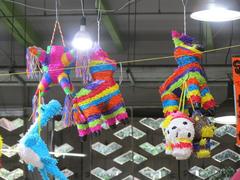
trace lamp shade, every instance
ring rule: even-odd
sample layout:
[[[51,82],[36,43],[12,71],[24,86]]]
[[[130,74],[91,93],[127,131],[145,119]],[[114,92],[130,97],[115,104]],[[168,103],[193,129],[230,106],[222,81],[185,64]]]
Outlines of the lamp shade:
[[[240,11],[238,11],[234,8],[238,7],[236,4],[236,2],[232,0],[226,1],[216,0],[218,1],[208,0],[200,0],[202,1],[197,1],[199,2],[195,4],[195,8],[193,9],[193,13],[189,16],[193,19],[201,21],[212,22],[220,22],[231,21],[235,20],[240,19]]]

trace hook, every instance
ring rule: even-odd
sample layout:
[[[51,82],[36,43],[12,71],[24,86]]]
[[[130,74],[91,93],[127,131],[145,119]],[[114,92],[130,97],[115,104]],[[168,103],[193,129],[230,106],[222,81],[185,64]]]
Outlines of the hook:
[[[186,25],[186,8],[188,1],[189,0],[186,0],[184,3],[184,0],[181,0],[182,2],[184,13],[183,11],[184,15],[184,33],[186,36],[186,28],[187,30]]]
[[[58,21],[58,0],[55,0],[55,4],[56,12],[56,21]]]
[[[83,0],[80,0],[81,4],[81,6],[82,16],[85,17],[84,7],[84,3]]]
[[[97,44],[100,45],[100,32],[101,18],[101,14],[102,16],[101,11],[101,0],[95,0],[98,2],[98,6],[97,21]]]

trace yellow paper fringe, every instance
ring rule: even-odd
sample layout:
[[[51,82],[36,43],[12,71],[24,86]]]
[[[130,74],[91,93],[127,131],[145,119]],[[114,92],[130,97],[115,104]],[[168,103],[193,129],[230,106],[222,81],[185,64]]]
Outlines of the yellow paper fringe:
[[[1,135],[0,136],[0,158],[2,156],[2,152],[3,144],[3,139]]]
[[[206,138],[202,139],[201,139],[199,143],[200,146],[205,146],[207,142]]]
[[[215,126],[213,125],[209,126],[204,126],[201,130],[202,137],[205,137],[212,138],[214,135]]]
[[[198,159],[199,158],[209,158],[211,154],[209,150],[204,149],[200,150],[200,151],[196,153]]]

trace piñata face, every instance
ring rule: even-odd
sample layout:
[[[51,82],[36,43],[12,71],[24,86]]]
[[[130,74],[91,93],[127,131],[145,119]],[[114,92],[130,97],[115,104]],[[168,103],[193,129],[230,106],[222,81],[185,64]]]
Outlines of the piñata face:
[[[165,132],[166,136],[165,137],[174,143],[176,140],[176,138],[180,139],[184,139],[193,140],[195,132],[194,129],[193,123],[189,120],[185,118],[176,118],[172,120],[167,128],[166,128]]]

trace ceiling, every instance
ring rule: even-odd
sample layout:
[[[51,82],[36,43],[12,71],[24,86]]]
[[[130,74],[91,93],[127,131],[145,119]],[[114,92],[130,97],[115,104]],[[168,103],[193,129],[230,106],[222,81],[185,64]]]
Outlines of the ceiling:
[[[128,4],[128,0],[115,1],[105,0],[103,8],[114,11],[109,11],[103,12],[100,31],[100,42],[104,49],[109,52],[111,56],[118,61],[146,58],[168,56],[173,54],[173,45],[171,39],[170,33],[172,29],[183,31],[183,8],[181,0],[171,0],[171,4],[168,0],[133,0]],[[12,30],[11,26],[6,26],[5,19],[12,20],[14,15],[14,23],[19,21],[26,20],[26,31],[22,31],[24,38],[31,32],[37,40],[35,45],[45,47],[49,44],[52,33],[55,20],[55,11],[49,11],[38,10],[28,7],[26,8],[20,4],[16,4],[12,7],[15,13],[10,12],[4,15],[0,13],[0,72],[3,73],[25,71],[25,47],[15,37],[11,35]],[[163,60],[158,60],[138,63],[124,64],[123,71],[124,80],[121,86],[124,97],[128,106],[161,106],[158,93],[158,87],[173,71],[176,66],[175,61],[171,58]],[[208,49],[223,47],[240,44],[240,21],[221,23],[210,23],[208,24],[193,20],[189,16],[199,1],[193,0],[188,2],[187,7],[187,33],[193,36]],[[205,54],[202,63],[206,70],[210,88],[216,99],[219,104],[226,99],[226,90],[227,82],[231,73],[230,59],[232,55],[239,53],[239,47],[228,51],[228,49]],[[30,107],[32,95],[37,85],[37,81],[27,80],[24,74],[17,76],[0,76],[0,108],[21,107]],[[80,5],[80,0],[61,0],[59,8],[59,18],[67,45],[71,46],[71,41],[74,35],[78,30],[81,16]],[[84,2],[85,12],[87,19],[87,28],[95,41],[97,38],[97,12],[95,9],[95,0],[88,0]],[[17,2],[40,8],[50,9],[55,10],[55,1],[44,1],[18,0]],[[64,96],[59,88],[54,88],[46,95],[50,98],[56,97],[62,100]],[[135,81],[135,85],[131,84],[126,72],[126,67],[129,66]],[[116,32],[108,28],[105,21],[106,17],[111,17],[107,24],[114,26]],[[79,88],[82,86],[80,80],[72,77],[75,85]],[[229,4],[235,3],[235,7],[239,7],[239,1],[228,0]],[[118,35],[119,41],[111,39],[112,32]],[[116,74],[116,79],[119,79],[119,70]],[[7,0],[2,0],[2,3],[8,4]],[[67,9],[74,9],[70,11],[63,11]],[[120,42],[121,46],[115,45]],[[58,96],[54,95],[59,91]]]

